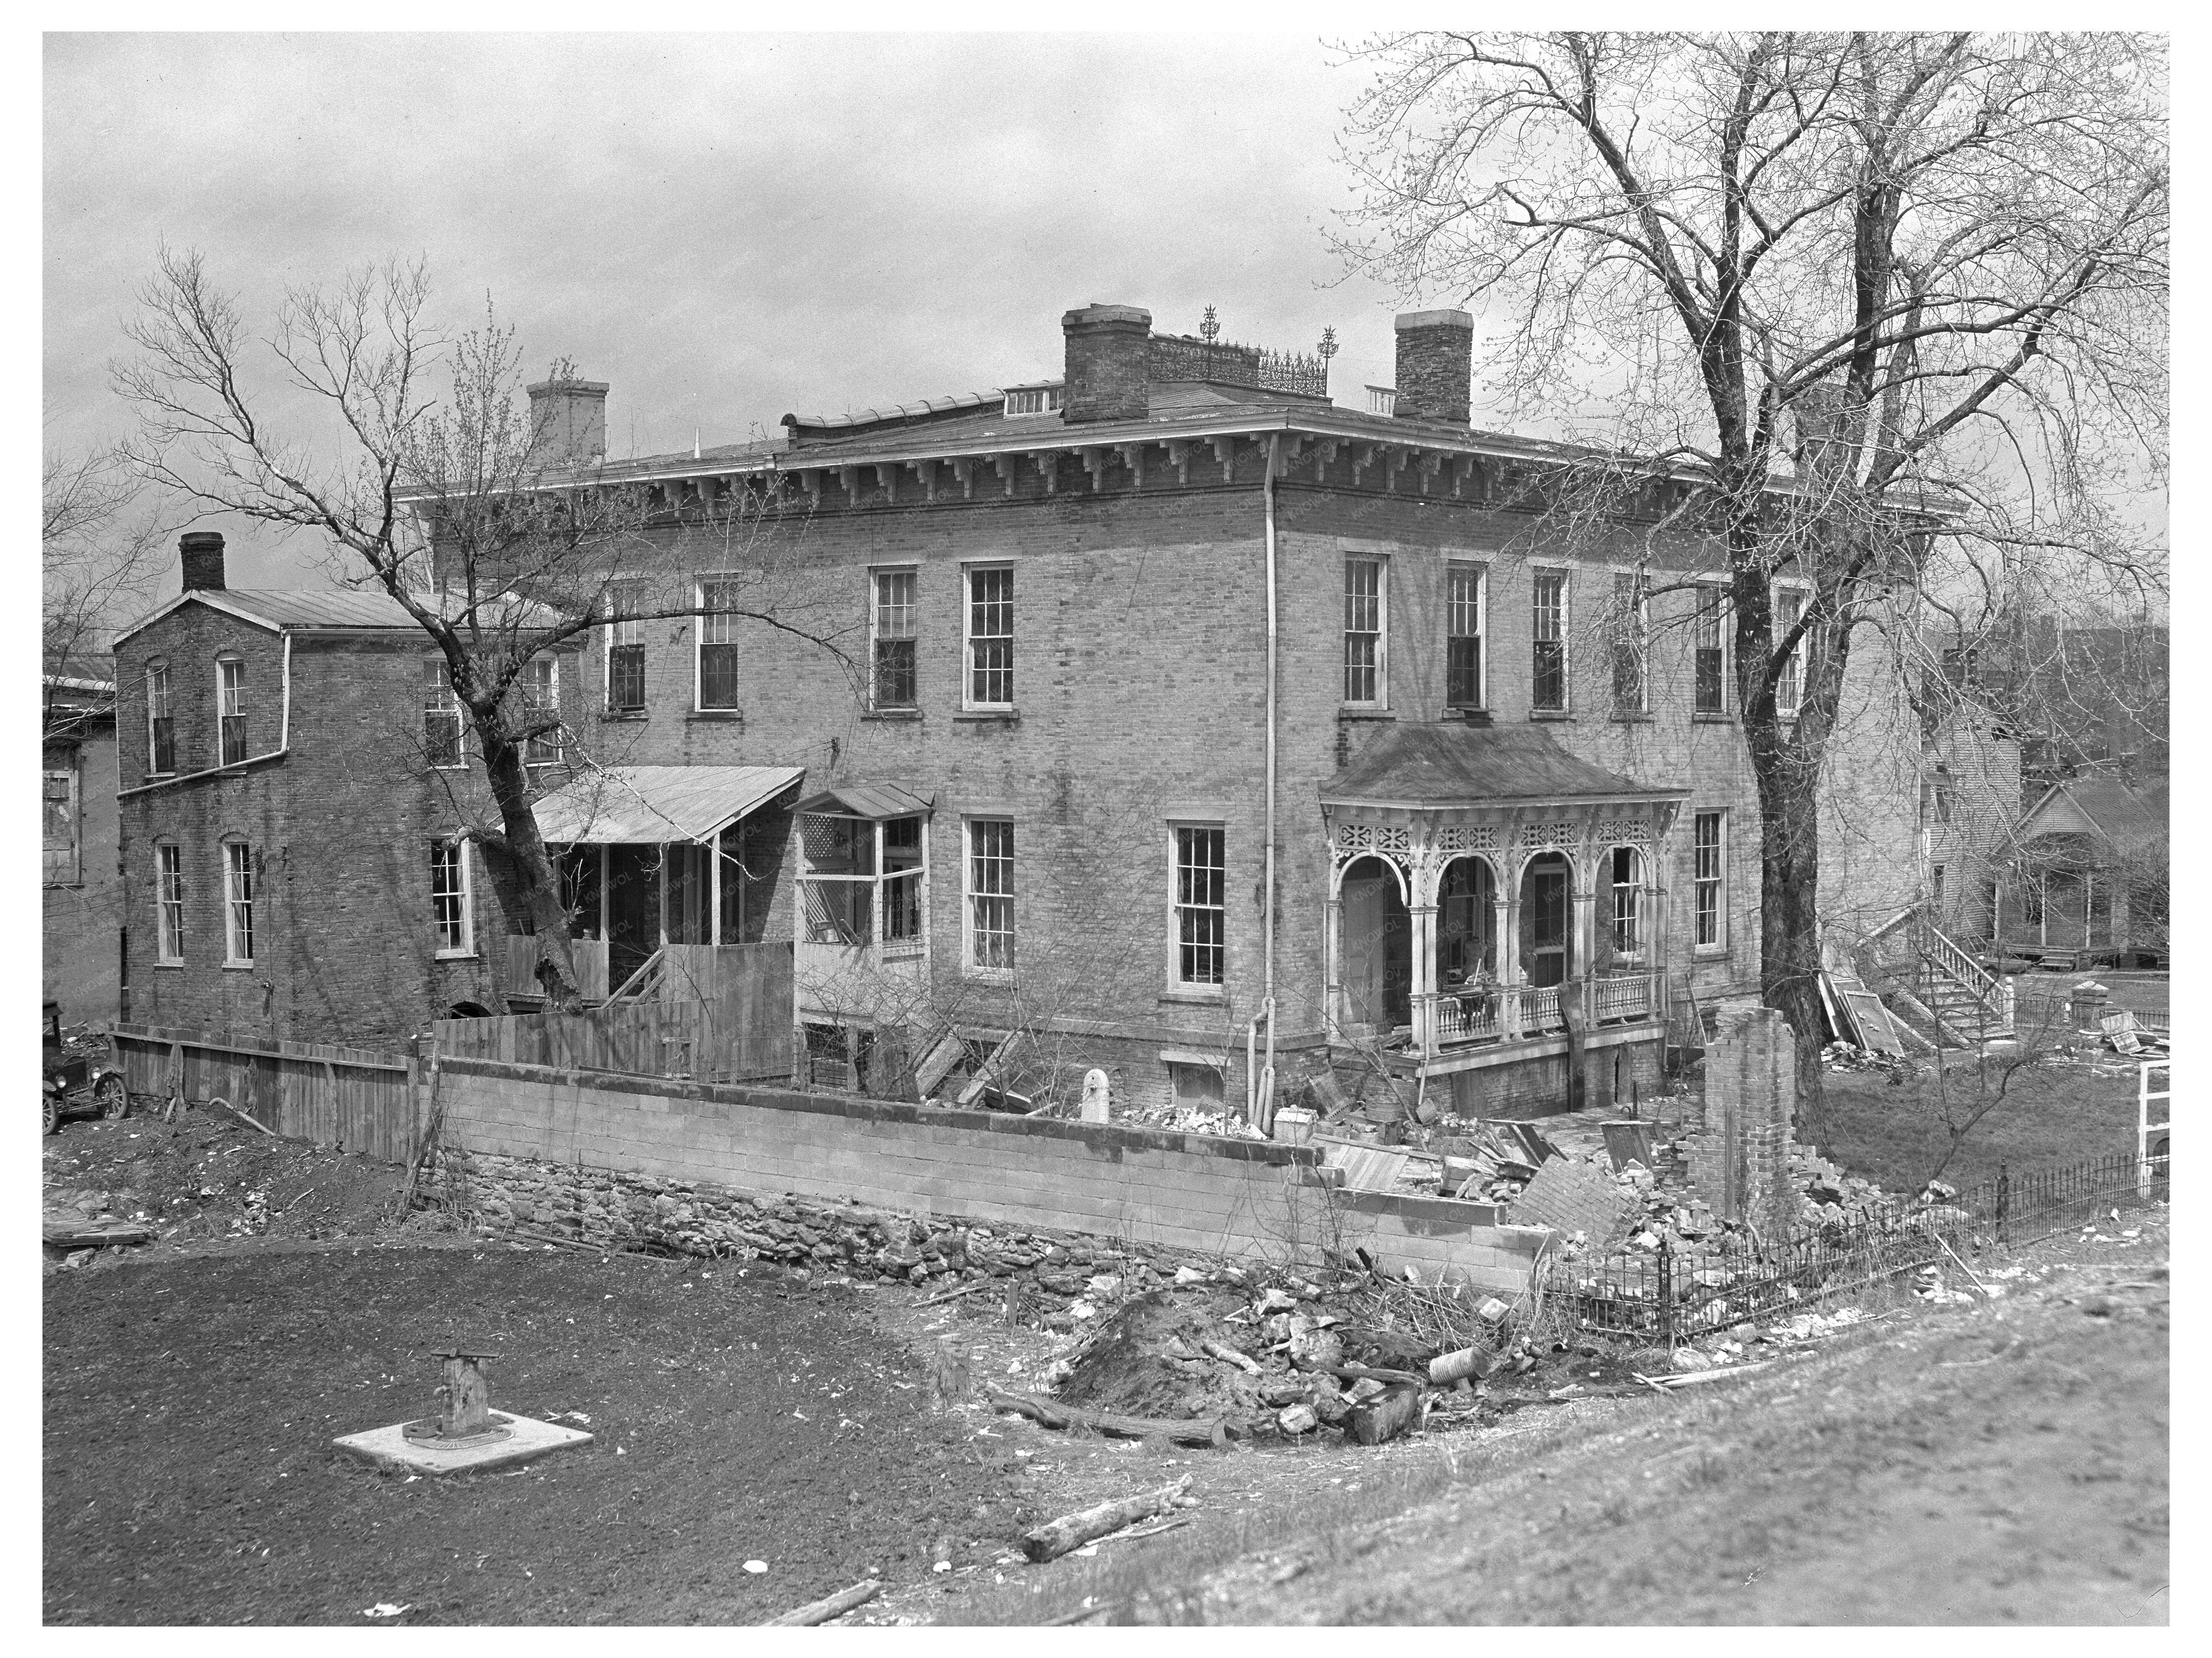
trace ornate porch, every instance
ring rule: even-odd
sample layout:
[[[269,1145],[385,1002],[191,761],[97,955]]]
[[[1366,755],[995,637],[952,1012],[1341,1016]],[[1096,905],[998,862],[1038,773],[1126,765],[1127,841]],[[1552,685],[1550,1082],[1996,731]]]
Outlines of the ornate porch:
[[[1434,1076],[1564,1052],[1572,1032],[1590,1046],[1651,1039],[1665,1022],[1665,846],[1685,790],[1648,787],[1567,754],[1541,728],[1405,725],[1381,736],[1322,792],[1322,809],[1331,857],[1324,920],[1326,1007],[1332,1044],[1380,1045],[1393,1067]]]

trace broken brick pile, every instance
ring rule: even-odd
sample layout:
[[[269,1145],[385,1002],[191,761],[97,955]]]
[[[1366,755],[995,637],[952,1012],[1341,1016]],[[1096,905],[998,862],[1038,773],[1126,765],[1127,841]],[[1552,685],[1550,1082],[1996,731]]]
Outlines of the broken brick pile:
[[[603,1248],[775,1262],[798,1272],[949,1286],[975,1279],[1018,1280],[1023,1306],[1043,1327],[1067,1331],[1096,1315],[1102,1294],[1133,1293],[1173,1279],[1178,1269],[1206,1261],[1191,1253],[1073,1233],[982,1227],[816,1199],[755,1198],[708,1182],[591,1169],[536,1160],[441,1148],[425,1170],[421,1201],[459,1212],[483,1236],[576,1242]]]

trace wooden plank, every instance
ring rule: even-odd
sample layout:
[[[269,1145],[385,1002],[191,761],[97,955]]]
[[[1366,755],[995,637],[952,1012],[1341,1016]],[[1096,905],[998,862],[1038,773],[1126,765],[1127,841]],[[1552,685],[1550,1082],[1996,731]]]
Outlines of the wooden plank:
[[[1897,1034],[1887,1012],[1874,993],[1863,988],[1856,990],[1844,989],[1840,994],[1862,1038],[1859,1045],[1874,1053],[1900,1057],[1905,1052],[1903,1042]]]

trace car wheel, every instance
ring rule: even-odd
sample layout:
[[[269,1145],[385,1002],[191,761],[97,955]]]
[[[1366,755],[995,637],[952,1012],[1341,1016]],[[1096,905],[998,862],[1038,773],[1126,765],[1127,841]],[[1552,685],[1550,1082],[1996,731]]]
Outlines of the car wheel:
[[[44,1133],[50,1135],[58,1132],[61,1120],[60,1102],[57,1095],[50,1090],[44,1093],[43,1109]]]
[[[120,1120],[128,1114],[129,1097],[124,1079],[119,1074],[110,1073],[102,1077],[94,1086],[93,1092],[94,1102],[102,1117],[110,1121]]]

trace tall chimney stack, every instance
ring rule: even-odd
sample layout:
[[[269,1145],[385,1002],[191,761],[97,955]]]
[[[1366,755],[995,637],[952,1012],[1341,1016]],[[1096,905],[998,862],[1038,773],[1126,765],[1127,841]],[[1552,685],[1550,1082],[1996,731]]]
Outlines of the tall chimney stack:
[[[1096,304],[1063,314],[1066,366],[1061,416],[1066,423],[1143,419],[1148,412],[1148,359],[1152,316],[1146,309],[1127,306]]]
[[[225,564],[225,537],[218,531],[190,531],[180,536],[179,545],[182,566],[182,588],[184,592],[223,590],[226,586]]]
[[[526,387],[531,404],[530,459],[540,464],[556,466],[588,465],[605,459],[605,401],[610,384],[571,379],[551,379]]]
[[[1474,322],[1470,313],[1457,310],[1435,310],[1399,314],[1395,319],[1396,367],[1395,417],[1468,427],[1471,418],[1472,345]]]

